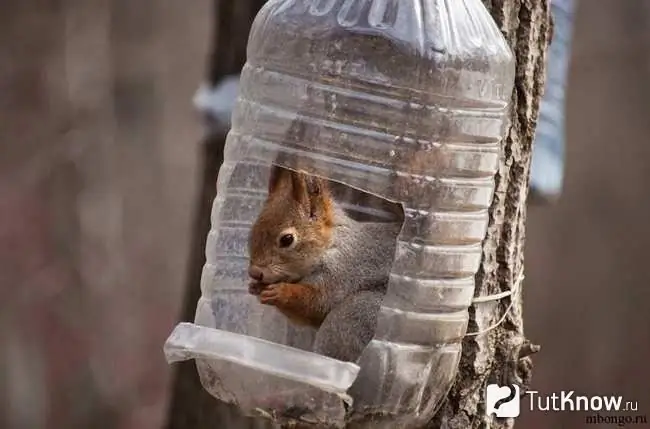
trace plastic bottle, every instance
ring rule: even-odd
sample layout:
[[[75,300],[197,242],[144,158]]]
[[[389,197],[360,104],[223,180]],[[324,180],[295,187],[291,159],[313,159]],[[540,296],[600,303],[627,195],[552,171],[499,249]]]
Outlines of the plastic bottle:
[[[578,3],[574,0],[552,0],[551,5],[551,11],[554,21],[554,35],[548,51],[546,83],[544,96],[540,104],[540,110],[533,151],[530,182],[532,196],[538,201],[556,201],[561,195],[564,181],[566,128],[565,119],[567,82],[572,50],[572,41],[575,13]]]
[[[237,404],[243,413],[274,415],[268,398],[292,398],[296,407],[311,406],[310,421],[339,428],[353,420],[362,424],[374,418],[373,427],[417,427],[431,418],[455,378],[474,290],[474,276],[479,267],[502,138],[505,134],[514,78],[514,61],[509,47],[480,0],[270,0],[258,15],[250,35],[247,64],[241,74],[241,87],[219,177],[199,301],[195,323],[178,325],[165,346],[169,361],[195,358],[204,387],[219,399]],[[308,166],[308,171],[403,205],[405,219],[375,337],[356,366],[307,352],[311,335],[290,325],[275,309],[262,307],[247,291],[247,242],[249,230],[265,198],[269,165],[280,159],[284,167]]]

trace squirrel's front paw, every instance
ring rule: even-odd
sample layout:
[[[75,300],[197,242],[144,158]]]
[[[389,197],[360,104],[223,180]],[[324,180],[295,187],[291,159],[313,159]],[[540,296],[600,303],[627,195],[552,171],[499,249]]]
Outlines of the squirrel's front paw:
[[[266,286],[259,295],[259,302],[262,304],[273,306],[298,325],[306,325],[317,327],[321,324],[325,315],[317,305],[317,296],[313,287],[308,285],[297,283],[277,283]]]
[[[266,286],[259,294],[259,299],[262,304],[284,307],[288,306],[292,302],[296,301],[300,294],[301,288],[294,284],[286,283],[279,283]]]

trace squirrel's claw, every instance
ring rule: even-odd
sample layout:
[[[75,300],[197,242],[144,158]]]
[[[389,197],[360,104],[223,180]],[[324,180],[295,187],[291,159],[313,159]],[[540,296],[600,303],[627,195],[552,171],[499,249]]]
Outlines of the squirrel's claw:
[[[280,304],[283,300],[283,295],[285,295],[283,292],[283,284],[273,284],[265,287],[259,294],[260,302],[267,305],[275,305]]]

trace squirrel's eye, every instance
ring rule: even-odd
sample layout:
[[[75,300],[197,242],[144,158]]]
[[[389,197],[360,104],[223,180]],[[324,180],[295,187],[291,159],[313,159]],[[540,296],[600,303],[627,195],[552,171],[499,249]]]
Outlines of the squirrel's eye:
[[[280,247],[285,248],[291,246],[294,242],[294,238],[293,234],[285,234],[280,237],[279,242]]]

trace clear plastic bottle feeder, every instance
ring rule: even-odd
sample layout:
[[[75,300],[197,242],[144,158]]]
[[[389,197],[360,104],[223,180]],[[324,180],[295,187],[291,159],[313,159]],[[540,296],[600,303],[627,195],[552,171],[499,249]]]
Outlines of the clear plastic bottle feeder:
[[[218,178],[218,195],[215,201],[195,322],[178,325],[164,347],[169,361],[195,359],[203,385],[216,398],[237,405],[245,415],[265,415],[280,422],[293,419],[335,427],[374,419],[373,427],[417,427],[430,419],[449,389],[456,374],[480,261],[502,140],[507,127],[508,107],[514,83],[514,61],[509,47],[480,0],[270,0],[257,16],[250,36],[248,56]],[[329,179],[350,190],[343,199],[350,210],[381,216],[379,198],[402,205],[404,218],[375,335],[357,363],[339,361],[312,352],[313,330],[296,326],[273,307],[263,306],[249,292],[247,239],[266,197],[270,168],[273,163]]]

